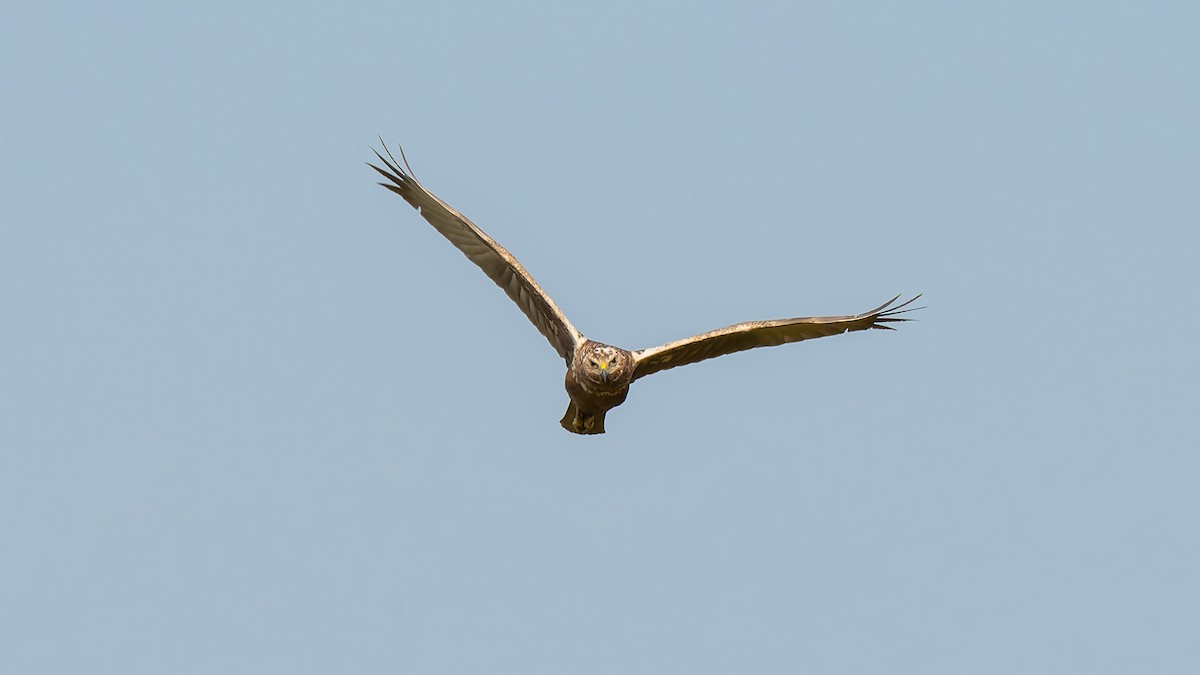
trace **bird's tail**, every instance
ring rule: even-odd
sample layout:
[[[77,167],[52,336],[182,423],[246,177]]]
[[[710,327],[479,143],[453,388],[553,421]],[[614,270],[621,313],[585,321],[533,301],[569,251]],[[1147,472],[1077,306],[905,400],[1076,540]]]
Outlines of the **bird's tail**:
[[[563,428],[573,433],[584,435],[605,434],[604,423],[606,411],[590,415],[581,415],[573,401],[571,401],[560,423]]]

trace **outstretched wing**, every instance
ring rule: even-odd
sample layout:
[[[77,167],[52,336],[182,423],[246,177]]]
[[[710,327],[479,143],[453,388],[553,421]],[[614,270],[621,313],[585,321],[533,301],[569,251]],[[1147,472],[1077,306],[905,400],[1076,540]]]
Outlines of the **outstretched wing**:
[[[575,348],[583,338],[554,303],[519,262],[510,253],[464,216],[425,189],[411,174],[401,170],[385,144],[384,149],[388,154],[387,158],[374,151],[387,170],[370,163],[367,164],[389,180],[379,184],[402,197],[420,213],[430,224],[473,262],[511,298],[570,366]]]
[[[846,332],[873,329],[895,330],[884,324],[910,320],[896,315],[915,310],[904,308],[921,296],[919,295],[893,307],[899,295],[871,311],[855,315],[823,317],[807,317],[740,323],[656,347],[633,352],[635,362],[634,379],[674,367],[695,363],[703,360],[758,347],[773,346],[839,334]]]

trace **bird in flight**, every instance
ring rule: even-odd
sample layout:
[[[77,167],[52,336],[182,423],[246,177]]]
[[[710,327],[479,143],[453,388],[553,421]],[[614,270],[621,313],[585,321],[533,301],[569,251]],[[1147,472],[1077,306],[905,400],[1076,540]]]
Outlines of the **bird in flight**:
[[[870,329],[895,330],[886,324],[911,320],[897,316],[920,308],[906,308],[921,295],[896,305],[899,295],[872,310],[855,315],[791,318],[740,323],[654,347],[632,351],[588,339],[580,333],[513,255],[463,215],[430,192],[415,179],[401,148],[406,173],[384,144],[386,157],[372,150],[385,168],[367,163],[388,181],[378,183],[403,198],[429,223],[503,289],[566,362],[565,387],[570,401],[560,424],[568,431],[578,434],[605,434],[605,413],[625,402],[631,382],[654,373],[749,349],[776,345]]]

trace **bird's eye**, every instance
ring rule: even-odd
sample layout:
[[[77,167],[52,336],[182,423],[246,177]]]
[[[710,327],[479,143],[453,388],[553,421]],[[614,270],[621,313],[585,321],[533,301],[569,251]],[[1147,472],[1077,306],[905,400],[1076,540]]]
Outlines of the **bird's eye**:
[[[594,368],[599,366],[598,365],[597,362],[593,360],[589,360],[589,364]]]

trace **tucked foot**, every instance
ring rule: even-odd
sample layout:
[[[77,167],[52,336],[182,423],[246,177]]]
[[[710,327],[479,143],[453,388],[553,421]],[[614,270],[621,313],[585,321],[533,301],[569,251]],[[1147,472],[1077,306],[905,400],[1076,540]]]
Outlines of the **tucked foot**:
[[[572,402],[559,424],[565,429],[575,434],[590,435],[601,434],[605,433],[604,424],[605,413],[587,414],[579,412]]]

